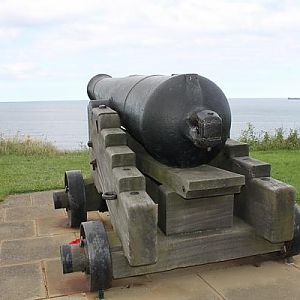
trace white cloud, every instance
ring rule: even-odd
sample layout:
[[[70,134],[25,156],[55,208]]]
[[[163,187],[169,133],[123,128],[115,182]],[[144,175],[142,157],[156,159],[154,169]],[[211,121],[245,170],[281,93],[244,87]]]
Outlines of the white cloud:
[[[21,30],[14,28],[1,28],[0,26],[0,39],[10,39],[8,40],[15,39],[20,34]]]
[[[20,80],[29,79],[39,80],[42,78],[46,78],[53,77],[59,75],[55,72],[46,70],[37,65],[36,63],[27,61],[18,61],[18,62],[0,65],[0,75],[1,75],[5,77],[20,79]]]
[[[300,39],[300,3],[292,0],[273,1],[269,0],[216,0],[212,1],[190,0],[158,0],[148,1],[144,0],[112,1],[90,0],[1,0],[0,13],[0,51],[3,74],[20,79],[32,77],[58,79],[73,78],[74,74],[89,74],[88,68],[101,66],[125,74],[138,70],[155,72],[197,69],[210,73],[230,74],[235,67],[239,82],[242,69],[246,69],[250,76],[255,73],[257,68],[263,68],[269,72],[279,72],[280,68],[299,63]]]
[[[17,62],[15,63],[5,64],[1,66],[0,67],[0,73],[4,74],[5,75],[16,77],[22,79],[29,77],[31,74],[37,70],[37,66],[34,63],[30,62]]]
[[[263,1],[245,2],[237,1],[231,2],[223,0],[211,2],[190,0],[176,2],[138,1],[92,2],[86,19],[71,19],[58,27],[54,27],[46,36],[41,36],[39,42],[42,50],[57,53],[67,52],[71,50],[78,51],[100,47],[124,47],[131,46],[138,47],[177,46],[188,41],[188,45],[193,46],[199,44],[200,40],[222,46],[224,39],[236,38],[236,42],[250,40],[255,40],[259,43],[263,40],[267,41],[271,38],[275,40],[296,35],[300,27],[300,18],[296,17],[300,14],[300,7],[288,6],[281,10],[270,11],[267,6],[263,5]],[[80,13],[76,9],[74,13]],[[297,45],[300,41],[294,41]]]
[[[97,1],[93,0],[77,1],[79,0],[1,0],[1,4],[0,17],[1,23],[9,24],[12,26],[20,26],[45,24],[51,22],[59,21],[62,22],[70,17],[74,17],[79,15],[83,15],[92,10],[92,8]]]

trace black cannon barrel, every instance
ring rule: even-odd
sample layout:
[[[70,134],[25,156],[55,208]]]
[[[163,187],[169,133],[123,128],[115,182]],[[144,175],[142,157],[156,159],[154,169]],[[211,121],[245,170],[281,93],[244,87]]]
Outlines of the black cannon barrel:
[[[161,162],[170,166],[183,167],[193,167],[210,161],[223,147],[230,133],[231,119],[230,107],[225,96],[219,87],[208,79],[197,74],[184,74],[168,76],[156,75],[147,76],[135,75],[122,78],[113,78],[105,74],[99,74],[92,78],[88,85],[88,95],[91,100],[99,100],[119,113],[122,124],[135,139],[141,143],[152,156]]]

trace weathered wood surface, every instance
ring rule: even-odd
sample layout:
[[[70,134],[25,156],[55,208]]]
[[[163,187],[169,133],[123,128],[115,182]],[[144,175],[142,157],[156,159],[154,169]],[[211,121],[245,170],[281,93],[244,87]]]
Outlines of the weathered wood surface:
[[[201,197],[217,196],[221,195],[239,193],[241,186],[245,184],[245,179],[243,175],[238,174],[224,170],[208,165],[203,165],[193,168],[186,168],[184,169],[169,167],[159,162],[153,158],[145,151],[143,147],[130,137],[128,137],[128,146],[136,153],[137,165],[140,171],[162,184],[170,187],[178,194],[187,199]]]
[[[162,232],[158,231],[158,260],[156,264],[145,266],[131,267],[128,263],[124,256],[117,239],[114,238],[113,233],[108,234],[111,252],[113,271],[113,276],[115,279],[119,278],[139,275],[169,270],[177,268],[222,261],[243,257],[279,251],[283,248],[283,243],[271,243],[256,235],[252,227],[248,225],[239,219],[235,219],[233,227],[220,230],[215,230],[202,232],[198,232],[186,234],[180,234],[169,236],[165,236]]]
[[[223,149],[220,152],[209,164],[217,167],[224,168],[227,164],[230,158],[238,157],[249,156],[249,145],[232,139],[228,138]]]
[[[246,184],[242,189],[240,194],[235,194],[235,213],[255,228],[258,235],[263,237],[272,242],[279,242],[291,240],[293,234],[294,204],[295,198],[294,188],[270,177],[271,166],[267,163],[257,160],[247,156],[246,149],[243,145],[238,142],[230,142],[227,148],[232,150],[222,151],[215,160],[211,162],[212,165],[223,168],[230,171],[242,174],[246,177]],[[233,155],[225,154],[229,152]],[[244,151],[239,151],[244,148]]]
[[[231,159],[231,166],[230,170],[237,173],[244,175],[246,178],[250,178],[269,177],[270,175],[271,169],[271,165],[267,163],[261,161],[247,156],[242,156],[244,157],[236,157]]]
[[[145,191],[145,178],[142,174],[135,166],[135,154],[124,143],[124,133],[121,132],[119,117],[117,113],[109,108],[90,107],[89,108],[89,120],[90,140],[92,141],[91,160],[96,159],[96,165],[91,170],[96,187],[104,192],[117,192],[117,200],[106,201],[111,217],[112,224],[118,235],[121,241],[124,254],[130,265],[135,266],[155,263],[157,259],[157,206],[148,195]]]
[[[247,156],[249,156],[249,145],[245,143],[240,142],[229,138],[226,141],[225,146],[223,151],[226,157],[229,158]]]
[[[146,177],[146,188],[147,192],[158,205],[158,224],[161,230],[167,235],[192,232],[202,230],[214,229],[228,227],[232,226],[233,218],[233,205],[234,195],[217,196],[213,197],[197,198],[186,200],[180,196],[168,187],[155,182],[148,177]]]
[[[265,177],[263,178],[255,178],[247,181],[246,185],[242,190],[240,194],[235,196],[235,211],[238,216],[242,218],[256,229],[256,233],[269,241],[274,243],[279,242],[288,241],[293,238],[294,224],[294,215],[295,191],[293,187],[284,183],[269,177]]]
[[[229,171],[237,173],[243,175],[247,178],[251,178],[268,177],[270,176],[271,168],[270,164],[261,161],[248,156],[234,157],[226,157],[222,153],[222,161],[220,156],[211,162],[210,164],[216,167],[219,167]]]

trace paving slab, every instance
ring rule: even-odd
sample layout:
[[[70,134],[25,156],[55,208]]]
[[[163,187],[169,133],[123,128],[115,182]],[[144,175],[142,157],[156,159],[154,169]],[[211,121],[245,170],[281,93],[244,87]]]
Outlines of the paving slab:
[[[97,211],[90,211],[87,213],[87,217],[88,221],[93,220],[101,220],[101,216],[99,212]]]
[[[292,261],[291,265],[299,269],[300,269],[300,255],[295,256],[293,257],[293,261]]]
[[[260,267],[249,265],[240,266],[217,270],[205,271],[201,271],[197,274],[202,278],[222,296],[226,299],[235,300],[246,300],[269,299],[275,300],[284,299],[295,300],[300,298],[300,287],[299,282],[300,272],[296,268],[279,261],[268,261],[262,263]]]
[[[54,207],[53,200],[53,192],[55,191],[51,190],[53,191],[47,191],[31,193],[32,205],[35,206],[47,206]]]
[[[60,246],[71,241],[75,239],[75,235],[72,233],[67,234],[54,236],[33,238],[21,239],[9,241],[3,241],[1,245],[0,261],[0,265],[4,265],[24,263],[28,262],[33,261],[50,258],[56,258],[60,257]]]
[[[197,267],[192,267],[190,268],[180,269],[166,272],[129,278],[125,279],[121,279],[113,281],[113,287],[105,292],[105,299],[140,300],[140,299],[147,300],[159,299],[186,300],[218,300],[222,298],[201,279],[196,273]],[[89,299],[96,299],[97,293],[88,293],[87,295]]]
[[[5,240],[11,240],[20,238],[31,237],[35,236],[35,225],[34,221],[22,221],[20,222],[8,222],[0,224],[0,241]]]
[[[36,220],[37,230],[37,234],[38,236],[51,235],[63,234],[68,233],[77,232],[80,230],[77,228],[70,228],[68,224],[68,219],[66,215],[61,216],[51,217],[38,219]]]
[[[65,300],[87,300],[86,296],[84,295],[86,294],[75,294],[77,295],[73,295],[58,297],[54,297],[50,299]]]
[[[31,206],[33,207],[24,207],[20,208],[20,207],[7,208],[6,211],[5,221],[13,221],[17,220],[19,221],[28,220],[32,220],[44,218],[61,216],[65,216],[65,214],[63,210],[55,210],[51,208],[46,206],[35,207]]]
[[[97,293],[89,293],[86,279],[83,273],[62,274],[59,256],[59,247],[63,244],[69,242],[79,236],[79,230],[67,228],[67,218],[64,210],[54,210],[52,203],[52,191],[48,191],[10,197],[4,203],[0,204],[0,240],[4,239],[0,244],[0,299],[43,299],[47,298],[62,300],[75,299],[97,299]],[[212,264],[129,278],[114,280],[112,288],[105,292],[105,299],[139,300],[150,299],[194,300],[201,299],[231,300],[240,299],[247,300],[256,299],[300,299],[300,257],[296,256],[293,264],[285,264],[281,261],[268,260],[265,256],[260,257],[253,257]],[[95,220],[101,219],[104,223],[107,231],[112,229],[110,221],[109,213],[88,212],[88,220]],[[40,237],[32,237],[36,233]]]
[[[32,264],[26,264],[14,266],[0,267],[0,299],[5,299],[9,300],[16,299],[40,299],[46,297],[46,292],[41,268],[40,263],[34,263]]]
[[[19,194],[15,195],[11,195],[6,198],[2,205],[7,206],[31,206],[32,204],[30,194]]]
[[[5,210],[5,208],[0,207],[0,222],[1,224],[4,220]]]
[[[45,270],[45,274],[48,291],[50,297],[68,295],[72,294],[85,292],[89,291],[89,286],[84,273],[80,272],[72,273],[63,275],[60,259],[50,260],[44,261]]]

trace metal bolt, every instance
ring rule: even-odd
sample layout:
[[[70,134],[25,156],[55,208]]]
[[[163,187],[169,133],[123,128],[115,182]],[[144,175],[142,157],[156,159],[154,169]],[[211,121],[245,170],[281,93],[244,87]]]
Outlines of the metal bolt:
[[[80,239],[80,243],[79,246],[82,247],[84,247],[86,243],[86,241],[81,235]]]
[[[92,148],[93,146],[93,145],[92,141],[88,141],[87,144],[88,147]]]
[[[117,198],[117,194],[114,192],[106,192],[102,194],[102,199],[105,200],[116,200]]]
[[[90,165],[92,165],[92,167],[93,170],[94,172],[97,167],[97,162],[95,158],[94,160],[90,162]]]
[[[103,105],[99,105],[99,108],[102,109],[106,108],[106,105],[102,104]]]
[[[105,300],[104,295],[104,290],[102,289],[100,289],[98,293],[98,299],[101,300]]]

